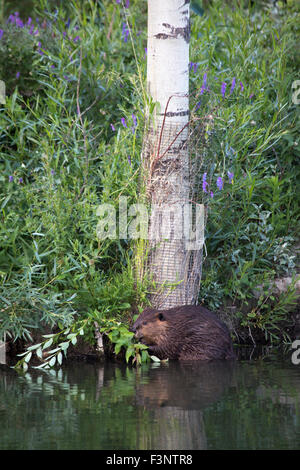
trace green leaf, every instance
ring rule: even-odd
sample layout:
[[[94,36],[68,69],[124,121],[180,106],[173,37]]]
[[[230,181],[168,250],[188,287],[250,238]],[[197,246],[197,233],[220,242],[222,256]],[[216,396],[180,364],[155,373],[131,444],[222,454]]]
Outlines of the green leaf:
[[[126,352],[125,358],[127,363],[128,363],[129,359],[134,353],[133,347],[129,347]]]
[[[119,353],[121,350],[122,345],[123,347],[122,343],[118,342],[120,343],[116,343],[115,348],[115,353],[118,354],[119,354]]]
[[[57,356],[57,360],[60,365],[62,364],[62,361],[63,357],[61,351]]]
[[[77,335],[75,333],[71,333],[67,335],[67,339],[71,340]]]
[[[39,344],[36,344],[27,348],[27,351],[31,351],[39,348],[42,343],[37,343]]]
[[[159,358],[153,355],[151,355],[150,358],[151,358],[153,362],[161,362]]]
[[[4,200],[1,206],[1,209],[3,209],[6,205],[10,199],[12,195],[11,194],[7,196]]]
[[[27,350],[24,352],[16,355],[19,357],[26,356],[24,355],[28,354],[28,351]]]
[[[142,361],[141,356],[138,352],[135,357],[138,364],[140,365]]]
[[[146,363],[149,357],[149,355],[147,351],[143,350],[142,349],[141,355],[141,359],[144,364],[145,361]]]
[[[47,355],[48,353],[49,355],[55,353],[61,349],[62,348],[58,347],[57,348],[47,351]]]
[[[124,303],[120,305],[120,309],[130,309],[131,307],[132,306],[128,303]]]
[[[64,351],[69,347],[70,342],[69,341],[65,342],[59,343],[60,348]]]
[[[42,348],[38,348],[36,352],[37,357],[41,359],[42,359]]]
[[[49,362],[50,367],[54,366],[56,362],[56,356],[54,356],[54,358],[53,356]]]
[[[32,352],[29,352],[25,357],[24,359],[27,364],[30,360],[32,356]]]
[[[53,341],[53,337],[52,337],[43,345],[43,349],[45,349],[52,345]]]

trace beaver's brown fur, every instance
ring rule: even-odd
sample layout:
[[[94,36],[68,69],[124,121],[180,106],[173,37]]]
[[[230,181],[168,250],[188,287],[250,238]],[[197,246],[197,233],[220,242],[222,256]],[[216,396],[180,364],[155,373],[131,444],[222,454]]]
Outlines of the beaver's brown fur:
[[[132,330],[139,341],[149,346],[149,352],[161,359],[190,360],[196,360],[231,359],[235,357],[234,355],[232,342],[229,331],[224,323],[220,321],[216,315],[203,307],[190,305],[177,307],[167,310],[158,310],[151,308],[145,309],[135,322],[132,328]]]

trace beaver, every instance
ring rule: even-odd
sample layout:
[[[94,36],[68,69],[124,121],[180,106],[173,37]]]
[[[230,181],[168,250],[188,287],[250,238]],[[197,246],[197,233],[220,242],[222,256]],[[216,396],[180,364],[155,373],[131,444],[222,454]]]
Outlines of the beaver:
[[[152,308],[146,308],[137,319],[131,329],[138,341],[148,346],[150,355],[156,355],[159,359],[186,360],[202,360],[231,359],[235,358],[231,337],[227,326],[212,312],[201,306],[189,305],[185,305],[165,310],[159,310]]]

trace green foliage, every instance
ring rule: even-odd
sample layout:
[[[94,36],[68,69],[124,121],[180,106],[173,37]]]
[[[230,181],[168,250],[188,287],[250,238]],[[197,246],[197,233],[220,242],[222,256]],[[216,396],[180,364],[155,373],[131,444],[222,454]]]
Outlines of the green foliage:
[[[241,326],[248,327],[250,332],[252,328],[256,328],[263,332],[266,340],[272,344],[276,344],[282,339],[286,342],[291,342],[291,339],[288,333],[288,329],[291,325],[291,321],[288,317],[287,313],[290,310],[291,306],[295,306],[297,302],[297,296],[295,292],[295,287],[296,277],[293,283],[289,286],[286,291],[276,298],[272,292],[272,286],[267,283],[265,284],[257,302],[256,306],[251,309],[246,315],[240,314]]]
[[[107,320],[102,320],[102,326],[100,331],[108,336],[109,340],[114,344],[114,351],[117,356],[123,347],[125,350],[125,359],[127,364],[131,358],[132,364],[136,363],[138,366],[142,363],[146,362],[150,359],[149,355],[147,351],[148,347],[143,344],[134,342],[134,333],[130,332],[127,327],[123,324],[112,319]]]
[[[115,320],[122,325],[128,321],[132,305],[145,306],[150,283],[148,279],[137,281],[134,275],[135,263],[142,261],[134,259],[135,248],[129,240],[97,239],[97,207],[104,202],[112,204],[118,215],[120,195],[128,197],[128,205],[138,201],[140,186],[139,175],[145,102],[146,42],[146,2],[131,1],[129,10],[111,1],[66,2],[57,9],[43,0],[35,0],[40,20],[36,35],[30,33],[31,24],[18,26],[15,19],[1,24],[0,57],[1,80],[5,79],[7,91],[6,104],[0,108],[0,335],[5,333],[14,338],[30,339],[32,330],[60,324],[62,332],[98,311],[102,321]],[[207,256],[204,265],[200,297],[211,308],[221,307],[226,297],[239,302],[251,301],[256,286],[295,271],[293,248],[299,232],[298,208],[299,204],[299,106],[292,103],[292,82],[296,80],[299,67],[299,49],[295,43],[299,31],[299,10],[294,2],[279,10],[233,6],[216,1],[208,8],[203,4],[202,15],[191,13],[191,60],[190,85],[193,109],[191,126],[204,119],[205,125],[196,148],[190,147],[192,157],[201,153],[203,158],[197,200],[208,205],[206,237]],[[263,299],[257,312],[263,308],[265,316],[241,317],[240,322],[269,332],[281,324],[290,300],[289,295],[275,306]],[[142,358],[144,351],[132,346],[130,337],[116,327],[108,333],[117,345],[129,348],[128,358]],[[205,171],[207,175],[208,193],[202,192],[202,178]],[[215,184],[219,177],[224,183],[222,191]]]
[[[0,109],[0,238],[0,279],[1,311],[0,334],[6,333],[13,338],[31,339],[30,330],[61,322],[67,328],[75,319],[96,308],[106,311],[107,305],[117,315],[128,312],[132,304],[144,301],[146,289],[135,282],[131,262],[133,248],[127,240],[98,240],[96,230],[98,221],[97,208],[102,202],[110,202],[118,209],[118,197],[120,193],[128,198],[128,204],[136,201],[137,183],[142,122],[140,97],[132,72],[135,61],[130,48],[122,39],[122,31],[119,26],[123,17],[122,10],[111,5],[103,9],[93,2],[80,3],[74,2],[65,9],[46,8],[46,2],[36,2],[40,9],[40,24],[37,35],[30,34],[30,25],[19,26],[13,21],[3,25],[0,57],[7,75],[0,77],[5,80],[7,92],[6,104]],[[20,76],[16,82],[15,71],[20,67]],[[126,118],[127,128],[122,126],[121,117]],[[107,21],[112,27],[108,36]],[[137,36],[138,43],[142,44],[142,37]],[[137,117],[133,123],[133,111]]]
[[[207,173],[207,193],[199,192],[199,200],[209,205],[206,232],[206,243],[207,257],[204,264],[200,296],[211,308],[221,307],[224,299],[230,297],[233,301],[246,303],[253,298],[254,289],[263,282],[272,282],[275,277],[290,275],[296,271],[294,247],[298,239],[299,227],[299,166],[297,162],[300,156],[299,135],[300,108],[292,102],[292,83],[297,77],[300,62],[299,49],[296,43],[299,32],[299,9],[294,5],[275,12],[271,9],[254,8],[250,10],[214,2],[205,16],[193,16],[191,46],[192,54],[191,79],[195,105],[193,117],[195,124],[204,119],[208,124],[203,140],[205,144],[202,171]],[[293,304],[288,295],[283,295],[274,306],[268,297],[264,298],[265,319],[262,323],[254,316],[251,324],[272,334]],[[222,177],[224,184],[223,191],[216,187],[216,177]],[[228,170],[233,176],[232,181],[228,174]]]
[[[84,336],[86,340],[90,335],[89,331],[93,326],[95,320],[99,326],[101,334],[106,335],[114,346],[114,352],[117,357],[123,347],[125,351],[125,357],[126,363],[130,362],[137,365],[150,361],[160,361],[154,356],[149,356],[148,351],[148,346],[134,341],[134,333],[130,332],[125,324],[117,321],[112,318],[108,319],[103,318],[98,311],[94,311],[86,319],[75,322],[68,328],[62,329],[56,333],[42,335],[44,340],[36,344],[28,346],[26,351],[18,355],[23,358],[18,361],[14,367],[25,371],[28,369],[28,365],[32,359],[37,359],[42,363],[37,366],[33,366],[37,369],[48,369],[55,366],[60,367],[64,359],[67,355],[68,349],[71,345],[76,345],[78,340],[78,336]]]
[[[85,320],[71,326],[73,327],[62,330],[57,333],[42,335],[46,339],[39,343],[29,346],[24,353],[18,355],[24,358],[21,358],[14,367],[18,369],[22,368],[25,372],[28,368],[28,365],[34,353],[36,358],[43,362],[34,368],[40,369],[43,368],[48,369],[56,365],[60,366],[63,361],[63,357],[67,355],[67,350],[71,344],[76,345],[78,335],[84,335],[84,330],[89,320]],[[55,347],[49,350],[53,345]],[[46,354],[46,359],[43,358]]]

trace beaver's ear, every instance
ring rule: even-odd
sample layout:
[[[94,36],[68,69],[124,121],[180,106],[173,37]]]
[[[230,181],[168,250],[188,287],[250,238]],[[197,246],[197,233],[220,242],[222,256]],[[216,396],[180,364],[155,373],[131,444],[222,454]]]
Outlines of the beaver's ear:
[[[164,315],[162,314],[164,313],[158,313],[158,318],[160,321],[164,321],[165,319]]]

